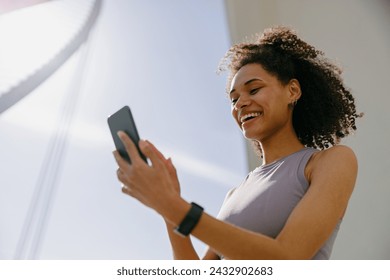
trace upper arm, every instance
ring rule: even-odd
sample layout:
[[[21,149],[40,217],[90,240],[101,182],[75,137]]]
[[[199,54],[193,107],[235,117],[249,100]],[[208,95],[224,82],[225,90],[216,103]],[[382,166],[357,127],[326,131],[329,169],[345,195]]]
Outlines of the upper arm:
[[[352,150],[345,146],[336,146],[321,152],[312,164],[309,180],[309,188],[307,192],[291,214],[282,230],[276,239],[288,255],[287,257],[297,258],[301,259],[312,258],[330,236],[343,214],[346,208],[354,187],[357,174],[357,160]]]

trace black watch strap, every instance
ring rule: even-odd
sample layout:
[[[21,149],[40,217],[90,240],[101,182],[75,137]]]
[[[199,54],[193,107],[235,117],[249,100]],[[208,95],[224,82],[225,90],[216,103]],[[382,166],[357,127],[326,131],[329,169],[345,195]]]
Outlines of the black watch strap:
[[[201,216],[203,212],[203,208],[195,203],[193,202],[192,201],[191,206],[191,207],[189,211],[184,218],[180,224],[175,230],[176,233],[184,237],[189,235],[191,232],[195,227],[199,221]]]

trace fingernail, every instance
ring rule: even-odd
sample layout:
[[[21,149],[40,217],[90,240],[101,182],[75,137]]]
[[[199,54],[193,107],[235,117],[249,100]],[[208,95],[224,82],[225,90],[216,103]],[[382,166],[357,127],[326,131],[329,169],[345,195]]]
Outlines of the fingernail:
[[[121,137],[123,136],[123,132],[122,131],[118,131],[117,133],[118,137],[122,138]]]

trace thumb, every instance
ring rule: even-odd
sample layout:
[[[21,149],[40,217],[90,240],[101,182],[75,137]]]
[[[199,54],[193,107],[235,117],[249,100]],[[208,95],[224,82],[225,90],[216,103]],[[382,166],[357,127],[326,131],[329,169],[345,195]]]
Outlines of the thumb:
[[[177,180],[178,179],[177,172],[177,171],[172,162],[172,159],[171,158],[167,158],[169,159],[165,162],[167,162],[167,166],[169,173],[173,178]]]
[[[174,185],[175,190],[180,194],[181,190],[179,180],[178,178],[176,169],[173,164],[171,159],[170,157],[167,161],[166,159],[166,164],[168,171],[169,175],[170,175],[174,182],[173,187]]]

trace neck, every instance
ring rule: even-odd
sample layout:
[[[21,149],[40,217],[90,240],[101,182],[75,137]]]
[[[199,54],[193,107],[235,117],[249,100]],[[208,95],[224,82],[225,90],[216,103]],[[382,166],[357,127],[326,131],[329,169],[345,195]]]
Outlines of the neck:
[[[263,139],[260,143],[262,149],[263,155],[263,165],[271,163],[279,159],[296,152],[304,148],[304,146],[299,140],[294,131],[286,131],[282,132],[277,135],[273,135],[272,139]]]

